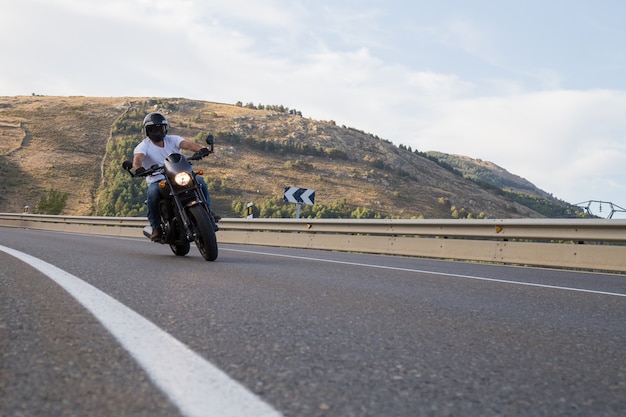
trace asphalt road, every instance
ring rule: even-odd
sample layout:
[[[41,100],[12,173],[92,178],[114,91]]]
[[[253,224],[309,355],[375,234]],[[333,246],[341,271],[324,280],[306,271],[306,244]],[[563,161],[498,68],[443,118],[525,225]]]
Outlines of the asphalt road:
[[[205,262],[194,246],[187,257],[174,257],[168,247],[141,240],[0,228],[0,416],[175,416],[180,415],[393,416],[626,416],[626,276],[320,251],[229,245],[221,245],[217,262]]]

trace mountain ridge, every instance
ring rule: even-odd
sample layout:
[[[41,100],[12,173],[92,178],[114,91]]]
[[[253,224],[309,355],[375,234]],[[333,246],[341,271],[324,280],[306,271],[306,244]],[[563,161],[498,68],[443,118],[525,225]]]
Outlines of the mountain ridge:
[[[125,196],[114,190],[116,182],[129,180],[121,169],[121,162],[132,157],[131,145],[141,140],[140,127],[144,114],[156,110],[163,112],[171,124],[170,132],[198,142],[209,132],[216,136],[216,153],[199,164],[206,172],[215,210],[224,216],[238,216],[234,202],[252,202],[259,207],[270,200],[281,200],[285,185],[316,189],[316,203],[331,205],[339,201],[356,208],[366,209],[382,217],[424,218],[447,218],[482,217],[495,218],[546,217],[542,213],[516,201],[492,184],[487,186],[448,166],[441,156],[408,150],[389,141],[351,127],[337,126],[334,122],[310,119],[277,105],[270,110],[242,104],[236,105],[180,98],[15,96],[0,98],[0,167],[4,180],[0,188],[0,211],[20,212],[26,204],[34,208],[42,194],[51,189],[61,190],[70,196],[63,214],[73,215],[119,214],[127,199],[143,199],[138,189]],[[568,204],[533,186],[531,196],[564,208]],[[126,212],[136,216],[141,214],[138,208]]]

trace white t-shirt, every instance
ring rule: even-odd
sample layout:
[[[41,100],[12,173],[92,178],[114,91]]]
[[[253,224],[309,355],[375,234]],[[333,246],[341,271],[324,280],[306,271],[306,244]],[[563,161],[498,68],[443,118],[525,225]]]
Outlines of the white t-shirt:
[[[156,145],[147,137],[142,140],[134,149],[134,154],[140,153],[145,155],[142,166],[146,169],[148,169],[155,164],[162,165],[166,157],[172,153],[180,153],[180,144],[184,139],[183,137],[175,135],[166,135],[164,139],[164,147],[162,148]],[[161,180],[165,177],[161,174],[154,175],[146,176],[146,182],[149,184]]]

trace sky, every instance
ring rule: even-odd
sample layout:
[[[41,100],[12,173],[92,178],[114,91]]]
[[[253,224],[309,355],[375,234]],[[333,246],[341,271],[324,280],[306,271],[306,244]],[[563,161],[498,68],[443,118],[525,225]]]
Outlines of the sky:
[[[304,117],[333,121],[421,151],[438,151],[490,161],[523,178],[560,199],[575,204],[592,200],[610,202],[626,209],[626,1],[620,0],[316,0],[0,0],[0,96],[25,95],[131,97],[178,97],[232,104],[236,102],[281,105],[301,111]],[[593,214],[607,218],[609,206],[590,205]],[[617,213],[612,218],[626,218],[626,213]]]

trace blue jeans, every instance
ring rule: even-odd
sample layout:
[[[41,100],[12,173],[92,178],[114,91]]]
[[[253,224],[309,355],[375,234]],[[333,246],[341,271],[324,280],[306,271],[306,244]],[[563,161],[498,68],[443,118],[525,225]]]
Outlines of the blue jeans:
[[[147,196],[148,219],[150,224],[153,229],[159,227],[160,223],[159,203],[160,199],[159,181],[157,181],[148,185]],[[196,179],[201,187],[201,189],[208,207],[211,211],[211,204],[209,191],[206,183],[201,175],[196,175]]]

